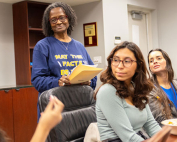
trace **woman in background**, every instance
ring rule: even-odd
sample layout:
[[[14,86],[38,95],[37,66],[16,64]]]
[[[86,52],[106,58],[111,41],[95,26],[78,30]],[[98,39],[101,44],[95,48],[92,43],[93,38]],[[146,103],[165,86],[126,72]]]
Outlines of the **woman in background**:
[[[175,80],[174,79],[174,72],[172,66],[171,61],[167,53],[161,49],[154,49],[149,52],[148,57],[149,68],[151,72],[152,76],[152,82],[154,83],[155,87],[150,94],[150,100],[149,105],[154,117],[159,124],[161,125],[161,122],[164,120],[172,118],[177,118],[177,92],[176,94],[177,88],[177,81]]]
[[[93,63],[91,59],[84,46],[79,42],[75,40],[69,36],[73,30],[74,26],[75,26],[77,17],[73,9],[68,5],[62,2],[57,2],[49,5],[44,12],[42,24],[43,32],[46,37],[38,42],[35,47],[33,51],[33,60],[32,75],[31,79],[32,83],[39,93],[39,95],[44,91],[48,90],[55,87],[67,85],[70,85],[69,76],[73,68],[80,64],[84,64],[93,65]],[[90,85],[94,90],[96,86],[97,77],[95,77],[90,81],[85,82],[81,85]],[[38,120],[40,116],[39,105],[38,106]]]
[[[108,63],[107,69],[102,73],[100,78],[103,84],[99,89],[96,94],[96,108],[97,122],[98,128],[102,142],[138,142],[142,141],[147,138],[140,131],[143,127],[147,133],[150,137],[157,133],[161,128],[158,124],[154,119],[150,110],[148,103],[148,95],[152,89],[153,85],[147,78],[148,73],[142,53],[137,45],[131,42],[125,41],[114,48],[110,54],[107,59]]]

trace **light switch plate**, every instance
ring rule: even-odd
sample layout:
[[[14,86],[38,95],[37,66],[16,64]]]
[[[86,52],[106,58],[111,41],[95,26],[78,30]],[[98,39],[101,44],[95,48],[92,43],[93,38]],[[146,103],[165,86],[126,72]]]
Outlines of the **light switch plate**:
[[[93,58],[95,59],[93,60],[95,64],[102,63],[102,59],[101,56],[97,56]]]

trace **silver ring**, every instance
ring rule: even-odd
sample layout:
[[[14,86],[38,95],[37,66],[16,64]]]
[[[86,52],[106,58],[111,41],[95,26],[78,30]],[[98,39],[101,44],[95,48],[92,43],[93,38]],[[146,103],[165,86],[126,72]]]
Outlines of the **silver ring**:
[[[65,84],[66,83],[63,83],[63,87]]]

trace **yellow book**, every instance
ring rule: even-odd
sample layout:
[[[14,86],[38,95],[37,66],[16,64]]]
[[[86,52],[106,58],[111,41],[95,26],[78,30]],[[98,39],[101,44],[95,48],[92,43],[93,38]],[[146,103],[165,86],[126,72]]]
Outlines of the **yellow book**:
[[[89,65],[85,65],[81,64],[79,65],[73,69],[73,70],[70,76],[69,75],[70,83],[72,84],[76,84],[88,81],[95,77],[98,73],[102,71],[102,68],[97,68]]]

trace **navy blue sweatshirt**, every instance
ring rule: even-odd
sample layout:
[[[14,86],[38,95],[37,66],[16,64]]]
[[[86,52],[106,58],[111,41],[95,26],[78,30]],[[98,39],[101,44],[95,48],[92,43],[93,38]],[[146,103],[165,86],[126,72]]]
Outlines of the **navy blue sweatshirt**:
[[[47,37],[39,41],[36,45],[33,51],[33,60],[32,75],[31,79],[32,83],[39,93],[41,93],[52,88],[59,86],[58,81],[61,77],[63,75],[69,75],[74,67],[75,67],[80,64],[84,64],[93,65],[93,63],[84,46],[79,42],[73,39],[68,43],[62,42],[55,38],[56,37],[50,36],[52,37]],[[91,85],[90,85],[94,90],[96,86],[97,77],[95,77],[91,80]]]

